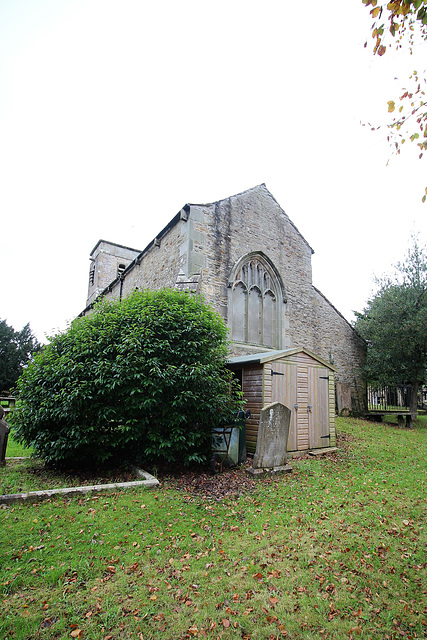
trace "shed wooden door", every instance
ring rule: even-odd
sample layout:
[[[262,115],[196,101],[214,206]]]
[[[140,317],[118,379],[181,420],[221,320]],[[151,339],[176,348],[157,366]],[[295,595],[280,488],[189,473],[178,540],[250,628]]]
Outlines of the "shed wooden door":
[[[309,448],[321,448],[329,446],[330,428],[329,403],[329,371],[325,368],[309,367],[308,395],[309,399],[308,408],[309,442]]]
[[[287,450],[294,451],[325,447],[329,446],[329,371],[325,368],[321,368],[302,363],[274,362],[271,367],[271,402],[279,401],[292,410]]]
[[[291,416],[289,434],[287,448],[290,451],[295,451],[301,448],[301,432],[300,417],[298,411],[294,408],[298,403],[298,398],[301,394],[300,378],[298,368],[295,364],[284,362],[273,362],[270,370],[267,375],[271,375],[271,395],[270,402],[280,402],[286,406],[291,410]]]

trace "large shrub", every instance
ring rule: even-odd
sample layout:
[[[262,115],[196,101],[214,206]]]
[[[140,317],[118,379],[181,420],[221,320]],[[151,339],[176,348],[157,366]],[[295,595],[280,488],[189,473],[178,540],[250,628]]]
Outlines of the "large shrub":
[[[239,397],[230,381],[230,374],[225,367],[227,355],[226,328],[221,318],[196,296],[171,290],[135,292],[121,301],[101,301],[90,316],[75,320],[67,331],[53,337],[24,372],[18,383],[18,402],[14,420],[15,434],[20,441],[34,447],[36,454],[52,464],[65,465],[97,464],[127,459],[179,461],[187,464],[193,461],[204,461],[210,452],[212,427],[226,420],[237,405]]]

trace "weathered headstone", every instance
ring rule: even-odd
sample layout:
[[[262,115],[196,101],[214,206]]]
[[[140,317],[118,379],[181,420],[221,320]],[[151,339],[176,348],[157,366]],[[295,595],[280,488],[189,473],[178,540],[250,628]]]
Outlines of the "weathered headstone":
[[[253,467],[249,472],[255,475],[261,474],[266,471],[269,472],[288,472],[293,469],[287,464],[287,443],[289,432],[289,427],[291,414],[291,410],[281,403],[276,402],[267,406],[261,410],[258,431],[256,450],[253,461]]]
[[[5,459],[7,444],[8,437],[10,430],[10,428],[6,421],[3,419],[5,414],[4,408],[0,406],[0,465],[5,465]]]
[[[350,415],[352,407],[352,403],[351,384],[349,383],[337,382],[336,387],[336,397],[338,414],[345,417]]]

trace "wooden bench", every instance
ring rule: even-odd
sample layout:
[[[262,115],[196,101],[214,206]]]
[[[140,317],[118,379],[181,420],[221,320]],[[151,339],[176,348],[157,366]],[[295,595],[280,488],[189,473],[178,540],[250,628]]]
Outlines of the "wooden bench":
[[[365,415],[366,418],[376,417],[381,418],[384,416],[389,416],[396,415],[398,420],[398,426],[400,427],[413,428],[413,420],[416,416],[410,413],[409,409],[402,409],[396,410],[372,410],[368,411]]]

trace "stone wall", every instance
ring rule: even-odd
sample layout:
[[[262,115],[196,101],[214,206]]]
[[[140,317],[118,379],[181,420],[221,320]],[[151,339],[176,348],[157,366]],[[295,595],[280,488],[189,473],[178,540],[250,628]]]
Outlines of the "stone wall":
[[[91,263],[89,273],[87,305],[93,302],[103,291],[107,286],[117,278],[140,253],[139,250],[134,249],[102,240],[99,240],[90,254]]]
[[[345,386],[350,385],[351,395],[351,406],[343,407],[357,414],[366,412],[366,384],[364,380],[363,369],[366,357],[366,344],[358,335],[347,321],[317,289],[313,286],[313,305],[312,326],[314,327],[310,349],[337,368],[336,381],[337,386]]]
[[[311,256],[313,251],[264,185],[260,186],[204,208],[207,225],[206,247],[207,253],[207,265],[203,272],[203,291],[228,323],[229,292],[227,286],[230,274],[234,264],[244,255],[253,252],[262,252],[273,262],[280,274],[283,282],[287,301],[284,305],[281,348],[302,344],[301,340],[307,333],[307,324],[306,317],[311,313],[312,299],[312,285]]]
[[[179,273],[185,263],[185,256],[182,251],[186,241],[186,230],[187,222],[178,219],[175,225],[168,229],[165,233],[146,249],[143,255],[135,261],[126,274],[123,284],[122,295],[126,296],[130,292],[136,289],[149,289],[174,288]]]

